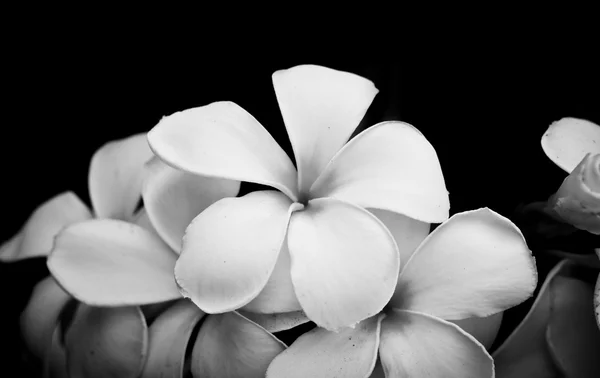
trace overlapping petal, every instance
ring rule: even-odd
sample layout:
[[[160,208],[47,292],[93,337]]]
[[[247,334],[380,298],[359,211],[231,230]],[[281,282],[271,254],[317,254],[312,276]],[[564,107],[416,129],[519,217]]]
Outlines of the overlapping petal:
[[[56,326],[52,335],[51,344],[47,350],[43,360],[42,373],[43,378],[69,378],[66,353],[65,347],[62,341],[63,330],[60,324]]]
[[[71,225],[62,231],[56,238],[54,249],[48,259],[47,265],[50,271],[63,288],[80,301],[91,305],[106,306],[117,306],[156,303],[181,297],[173,276],[176,256],[167,245],[155,235],[139,226],[118,220],[96,219]]]
[[[277,191],[258,191],[239,198],[225,198],[209,207],[194,219],[187,229],[183,242],[183,249],[175,268],[175,275],[182,294],[189,298],[204,311],[210,313],[218,313],[233,310],[245,305],[257,296],[267,283],[276,264],[286,234],[290,213],[295,207],[286,196]]]
[[[313,65],[302,65],[275,72],[272,77],[274,87],[278,102],[294,151],[298,168],[299,186],[301,192],[307,192],[314,181],[333,156],[346,142],[365,114],[378,91],[371,81],[354,74]]]
[[[292,214],[288,232],[288,245],[292,260],[291,274],[296,294],[307,316],[318,325],[329,330],[336,330],[342,327],[351,326],[360,321],[378,313],[390,299],[398,276],[400,262],[397,247],[391,234],[375,216],[362,208],[331,198],[323,198],[310,201],[306,209]]]
[[[187,227],[196,216],[216,201],[226,197],[236,197],[240,187],[240,182],[236,181],[195,175],[174,169],[168,166],[159,159],[154,157],[146,166],[146,173],[142,192],[145,208],[152,223],[158,233],[172,249],[178,253],[181,251],[181,241]]]
[[[164,118],[148,133],[148,140],[153,151],[163,160],[172,166],[191,173],[202,175],[257,183],[271,186],[282,191],[293,200],[297,200],[297,173],[290,159],[259,122],[243,109],[233,102],[216,102],[205,106],[178,112]]]
[[[398,121],[382,122],[366,130],[346,144],[333,158],[310,189],[311,198],[326,197],[333,197],[348,201],[364,207],[382,209],[400,213],[423,222],[438,223],[447,220],[449,212],[449,199],[440,165],[435,150],[422,134],[412,126]]]
[[[503,312],[498,313],[485,317],[476,317],[450,321],[452,323],[456,324],[463,330],[471,335],[488,350],[490,349],[497,335],[501,325],[503,316]]]
[[[268,331],[272,333],[284,331],[306,323],[311,320],[305,315],[303,311],[295,311],[278,313],[268,314],[262,314],[245,311],[238,311],[240,314],[259,325]]]
[[[541,140],[542,147],[547,156],[557,165],[568,173],[572,172],[575,167],[579,164],[587,153],[600,153],[600,126],[586,120],[573,118],[564,118],[551,124],[543,136]]]
[[[263,378],[272,359],[285,349],[285,345],[266,330],[235,312],[208,316],[201,328],[192,351],[192,362],[191,369],[193,376],[207,378],[236,378],[240,377],[253,378]]]
[[[100,218],[108,218],[129,220],[133,213],[140,199],[143,175],[143,166],[153,155],[148,145],[145,132],[119,140],[108,142],[93,155],[90,166],[88,181],[91,202],[96,216]]]
[[[413,255],[400,274],[395,294],[391,302],[392,306],[426,313],[448,320],[456,320],[471,317],[484,317],[501,311],[520,303],[532,295],[537,282],[537,274],[534,260],[520,231],[511,221],[486,208],[460,213],[455,215],[432,232]]]
[[[377,359],[381,322],[384,316],[380,314],[361,322],[354,328],[346,328],[339,332],[333,332],[320,328],[316,328],[299,337],[290,347],[274,359],[267,372],[267,378],[281,378],[308,377],[315,378],[324,377],[367,378],[373,370]]]

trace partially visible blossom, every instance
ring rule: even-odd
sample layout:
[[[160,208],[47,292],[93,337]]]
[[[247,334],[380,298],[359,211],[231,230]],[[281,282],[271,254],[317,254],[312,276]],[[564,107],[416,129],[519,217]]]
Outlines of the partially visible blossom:
[[[494,376],[494,364],[486,349],[493,341],[498,328],[499,313],[520,303],[532,295],[537,283],[537,273],[534,260],[519,229],[507,219],[488,209],[478,210],[456,214],[429,234],[411,255],[401,270],[394,294],[384,311],[358,324],[354,329],[348,328],[336,333],[322,328],[317,328],[301,336],[285,351],[274,359],[267,372],[267,378],[324,377],[433,377],[490,378]]]

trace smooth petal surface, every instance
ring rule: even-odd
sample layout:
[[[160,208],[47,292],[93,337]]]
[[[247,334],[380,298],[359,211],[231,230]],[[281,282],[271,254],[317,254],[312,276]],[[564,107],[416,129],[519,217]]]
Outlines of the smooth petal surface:
[[[284,240],[291,211],[294,207],[289,199],[280,192],[270,191],[261,191],[252,193],[240,198],[225,198],[215,203],[195,218],[188,228],[183,241],[183,249],[175,268],[175,275],[183,297],[188,297],[206,313],[220,313],[240,308],[256,297],[265,286],[276,264]]]
[[[121,221],[108,219],[99,219],[79,223],[66,228],[57,236],[54,248],[47,263],[49,269],[59,283],[74,297],[87,304],[101,306],[118,306],[157,303],[181,297],[173,277],[176,255],[155,235],[139,226]]]
[[[240,314],[259,325],[269,332],[273,333],[287,330],[310,321],[303,311],[296,311],[273,314],[261,314],[244,311],[238,311]]]
[[[189,300],[181,300],[164,312],[153,322],[148,331],[149,335],[149,344],[147,358],[144,368],[141,375],[142,378],[163,378],[168,377],[179,378],[183,377],[186,349],[190,341],[190,337],[194,328],[198,322],[205,314]]]
[[[387,378],[414,377],[425,377],[440,378],[451,377],[474,378],[494,378],[494,366],[493,361],[483,346],[472,337],[457,326],[451,323],[435,317],[420,313],[400,310],[391,312],[384,320],[381,327],[380,358]]]
[[[378,315],[361,322],[353,329],[347,328],[339,332],[333,332],[320,328],[316,328],[302,335],[286,350],[274,359],[267,372],[267,378],[302,378],[307,377],[316,378],[323,377],[368,378],[373,370],[376,363],[382,315]]]
[[[141,195],[143,172],[143,166],[153,155],[148,145],[145,132],[127,138],[107,143],[98,150],[92,158],[89,171],[88,181],[90,197],[96,216],[100,218],[109,218],[129,220],[135,210]]]
[[[108,377],[133,378],[138,377],[141,372],[145,362],[148,344],[148,332],[145,321],[139,307],[100,308],[81,304],[76,311],[73,322],[65,337],[68,369],[70,377],[87,378],[104,378]]]
[[[586,120],[573,118],[564,118],[551,124],[541,139],[541,144],[544,151],[549,158],[557,165],[569,174],[581,161],[587,153],[600,153],[600,126]]]
[[[43,362],[43,370],[42,374],[43,378],[69,378],[67,362],[66,351],[61,339],[63,333],[61,325],[57,325],[52,334],[51,344],[45,355]]]
[[[158,158],[154,158],[146,166],[146,174],[142,194],[145,208],[152,223],[158,233],[172,249],[178,253],[181,251],[181,241],[187,227],[197,215],[215,202],[226,197],[235,197],[239,191],[240,185],[239,181],[205,177],[191,174],[169,167]]]
[[[91,218],[91,215],[86,205],[72,192],[64,192],[52,198],[41,205],[35,210],[26,222],[20,233],[7,242],[0,250],[0,261],[17,261],[22,259],[42,256],[46,256],[50,253],[53,244],[54,238],[63,227],[73,223]]]
[[[207,318],[201,328],[192,351],[192,361],[191,370],[194,377],[213,378],[236,378],[240,377],[251,378],[263,378],[272,359],[285,349],[285,345],[266,330],[235,312],[230,312],[224,314],[212,315]]]
[[[504,310],[522,302],[532,295],[537,283],[537,272],[534,260],[519,229],[507,219],[489,209],[486,208],[457,214],[433,231],[422,244],[405,266],[398,280],[397,288],[391,303],[393,307],[413,310],[426,313],[448,320],[456,320],[471,317],[485,317]]]
[[[293,200],[297,200],[297,174],[291,160],[260,123],[241,107],[231,102],[216,102],[205,106],[178,112],[164,118],[148,133],[148,140],[153,151],[163,160],[172,166],[191,173],[234,180],[252,182],[271,186],[282,191]]]
[[[456,324],[463,330],[471,335],[488,350],[490,349],[497,335],[500,328],[503,316],[503,312],[502,312],[481,318],[477,317],[451,321],[449,322]]]
[[[322,198],[310,201],[306,209],[292,214],[288,232],[288,245],[292,259],[291,274],[297,296],[307,316],[318,325],[329,330],[337,330],[342,327],[351,326],[380,312],[390,299],[396,283],[400,261],[397,247],[392,236],[385,226],[373,215],[367,211],[356,206],[330,198]]]
[[[366,130],[346,144],[332,160],[311,188],[311,198],[326,197],[333,197],[351,202],[363,207],[383,209],[403,214],[414,219],[430,223],[437,223],[447,220],[449,212],[449,199],[439,161],[434,149],[421,133],[411,125],[398,121],[382,122]]]
[[[272,77],[275,91],[279,105],[294,151],[298,168],[299,186],[301,192],[307,192],[314,181],[337,151],[344,145],[365,114],[378,91],[372,82],[354,74],[314,65],[302,65],[275,72]]]

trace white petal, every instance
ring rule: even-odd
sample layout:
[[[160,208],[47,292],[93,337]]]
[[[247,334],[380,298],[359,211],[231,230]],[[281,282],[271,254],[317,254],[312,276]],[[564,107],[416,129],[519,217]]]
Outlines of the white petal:
[[[240,182],[224,179],[205,177],[191,174],[171,168],[155,157],[146,166],[146,174],[142,191],[145,208],[151,221],[159,235],[163,238],[172,249],[178,253],[181,251],[181,241],[187,227],[196,216],[216,201],[226,197],[236,197],[240,187]]]
[[[447,377],[476,378],[494,378],[494,365],[492,359],[481,344],[454,324],[432,316],[416,312],[399,310],[391,312],[383,321],[381,327],[380,358],[387,378],[414,377],[422,377],[443,378]]]
[[[205,106],[178,112],[164,118],[148,134],[149,143],[154,152],[163,160],[172,166],[191,173],[202,175],[257,183],[271,186],[282,191],[293,200],[297,200],[297,174],[292,162],[286,154],[258,121],[242,108],[231,102],[216,102]]]
[[[586,120],[573,118],[564,118],[551,124],[543,136],[541,140],[542,147],[547,156],[557,165],[569,174],[581,161],[587,153],[600,153],[600,126]]]
[[[422,244],[402,270],[391,305],[396,308],[403,308],[426,313],[448,320],[456,320],[471,317],[485,317],[517,305],[531,296],[537,284],[537,273],[534,260],[519,229],[509,220],[486,208],[485,208],[457,214],[433,231]]]
[[[238,311],[240,314],[259,325],[269,332],[273,333],[288,330],[295,327],[309,322],[310,321],[303,311],[296,311],[273,314],[261,314],[245,311]]]
[[[141,196],[141,190],[143,174],[143,166],[153,155],[148,145],[146,133],[131,136],[127,138],[107,143],[98,150],[92,158],[89,173],[88,181],[90,196],[95,213],[97,217],[130,220]]]
[[[292,279],[298,299],[307,316],[319,326],[331,330],[353,325],[380,312],[390,299],[398,276],[400,260],[396,244],[391,234],[377,218],[367,211],[356,206],[330,198],[322,198],[310,201],[306,209],[292,214],[288,232],[288,245],[292,259],[291,270]]]
[[[298,168],[300,192],[306,192],[332,157],[346,142],[363,117],[378,91],[371,81],[350,73],[313,65],[303,65],[275,72],[272,77],[279,105],[294,151]]]
[[[447,219],[449,212],[449,199],[441,169],[435,150],[420,132],[410,125],[398,121],[382,122],[366,130],[353,139],[339,151],[312,186],[310,194],[311,198],[326,197],[334,197],[354,203],[363,207],[383,209],[400,213],[423,222],[438,223]]]
[[[316,328],[302,335],[286,350],[274,359],[267,372],[267,378],[302,378],[306,377],[317,378],[339,377],[350,378],[365,378],[369,377],[376,363],[381,323],[382,316],[376,316],[359,323],[354,329],[346,328],[339,332],[333,332],[320,328]]]
[[[286,233],[289,218],[294,206],[286,196],[277,191],[258,191],[239,198],[225,198],[215,203],[195,218],[186,231],[183,241],[183,250],[176,264],[175,275],[182,294],[190,299],[204,311],[208,313],[220,313],[240,308],[256,297],[265,286],[276,264]]]
[[[181,297],[172,274],[177,256],[157,236],[133,224],[111,219],[100,219],[77,223],[63,230],[57,237],[53,251],[48,259],[48,268],[60,284],[73,296],[84,303],[101,306],[118,306],[156,303]]]
[[[503,316],[503,311],[486,317],[476,317],[450,321],[452,323],[456,324],[463,330],[473,336],[478,341],[488,350],[490,349],[497,335],[501,325]]]

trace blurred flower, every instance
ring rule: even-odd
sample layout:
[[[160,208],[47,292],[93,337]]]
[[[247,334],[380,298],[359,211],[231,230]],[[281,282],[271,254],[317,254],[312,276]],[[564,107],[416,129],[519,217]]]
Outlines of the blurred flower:
[[[564,377],[569,378],[575,377],[590,378],[600,376],[600,332],[595,321],[592,303],[593,285],[581,279],[575,264],[567,260],[562,260],[548,275],[531,309],[522,322],[493,354],[497,378],[529,377],[534,378]]]
[[[398,247],[382,221],[365,209],[378,209],[391,220],[403,223],[406,230],[429,228],[430,223],[447,220],[449,210],[448,195],[435,150],[418,130],[403,122],[384,122],[368,129],[346,143],[377,93],[373,83],[359,76],[322,67],[306,65],[274,72],[273,85],[295,156],[298,170],[261,124],[242,108],[232,102],[220,102],[176,113],[163,119],[148,135],[151,148],[166,164],[195,175],[253,182],[279,189],[254,192],[240,198],[227,198],[216,202],[195,218],[186,230],[175,272],[181,292],[207,313],[222,313],[240,308],[257,313],[275,313],[302,310],[318,325],[333,330],[352,325],[379,312],[392,296],[398,275],[400,261]],[[191,205],[202,192],[191,180],[178,186]],[[166,226],[154,221],[160,234],[176,249],[181,235],[167,236]],[[180,221],[174,211],[168,222],[189,223],[188,214]],[[160,184],[169,185],[167,177]]]
[[[395,292],[384,312],[359,323],[354,329],[346,329],[337,333],[319,327],[301,336],[285,351],[272,361],[266,377],[365,377],[374,376],[401,377],[494,377],[494,364],[485,347],[491,345],[498,330],[500,318],[497,314],[520,303],[532,295],[536,285],[537,274],[534,260],[519,229],[507,219],[488,209],[480,209],[455,215],[432,232],[419,246],[410,257],[400,273]]]

